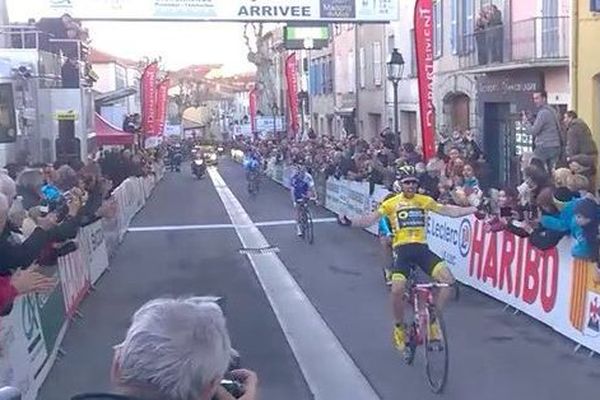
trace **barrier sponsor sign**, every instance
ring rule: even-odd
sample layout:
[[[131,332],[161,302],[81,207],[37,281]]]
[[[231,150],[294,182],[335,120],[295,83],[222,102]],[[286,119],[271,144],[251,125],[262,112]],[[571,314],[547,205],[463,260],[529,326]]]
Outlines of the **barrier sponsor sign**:
[[[564,240],[554,249],[542,251],[532,246],[528,239],[520,238],[509,232],[486,232],[482,222],[473,217],[454,219],[431,214],[427,224],[428,242],[430,248],[446,261],[458,280],[483,292],[535,318],[575,341],[595,351],[600,353],[600,285],[594,283],[592,278],[593,264],[572,258],[570,254],[571,240]]]
[[[165,20],[240,21],[271,21],[275,22],[298,21],[377,21],[386,22],[398,19],[398,0],[188,0],[184,1],[158,0],[46,0],[46,14],[57,17],[67,13],[78,19],[105,20]]]
[[[66,313],[69,318],[73,317],[79,304],[87,292],[90,286],[90,271],[84,261],[81,248],[67,255],[59,258],[58,263],[60,279],[62,285],[64,301],[66,308]]]
[[[375,198],[370,195],[369,190],[369,184],[366,182],[354,182],[341,179],[329,178],[326,184],[326,195],[325,204],[326,208],[335,213],[344,215],[353,216],[363,215],[373,210],[378,202]],[[377,224],[367,229],[371,233],[377,234],[378,229]]]
[[[19,389],[23,395],[25,399],[34,399],[31,394],[33,385],[32,381],[32,377],[27,350],[27,340],[23,332],[20,309],[20,299],[14,303],[13,310],[7,317],[0,318],[0,387],[7,386],[13,386]]]
[[[103,223],[100,219],[94,223],[87,226],[81,230],[78,240],[84,262],[89,267],[90,275],[90,283],[94,284],[108,267],[108,254],[104,237]]]

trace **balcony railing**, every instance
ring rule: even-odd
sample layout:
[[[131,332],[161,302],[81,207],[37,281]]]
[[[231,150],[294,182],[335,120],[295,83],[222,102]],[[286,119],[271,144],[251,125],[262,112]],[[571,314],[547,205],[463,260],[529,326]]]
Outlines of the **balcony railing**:
[[[6,25],[0,27],[0,35],[4,40],[4,47],[18,54],[24,54],[23,50],[35,51],[37,59],[34,75],[39,78],[45,78],[62,77],[62,87],[67,88],[76,88],[84,86],[90,86],[89,78],[92,73],[86,61],[89,55],[89,47],[86,42],[78,39],[54,38],[51,34],[38,30],[35,26],[25,25]],[[65,66],[68,58],[76,61],[70,65]],[[49,73],[56,70],[56,75]]]
[[[504,24],[461,36],[458,52],[461,69],[500,69],[510,65],[526,65],[533,64],[560,65],[568,62],[570,47],[570,17],[539,17],[531,19],[513,22],[509,25]]]

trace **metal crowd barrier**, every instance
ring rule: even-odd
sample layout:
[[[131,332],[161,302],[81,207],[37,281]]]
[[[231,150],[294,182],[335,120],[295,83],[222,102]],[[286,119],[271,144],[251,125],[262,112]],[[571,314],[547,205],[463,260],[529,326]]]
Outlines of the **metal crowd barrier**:
[[[17,389],[13,387],[3,387],[5,388],[0,388],[0,400],[21,400],[21,394],[18,389]]]

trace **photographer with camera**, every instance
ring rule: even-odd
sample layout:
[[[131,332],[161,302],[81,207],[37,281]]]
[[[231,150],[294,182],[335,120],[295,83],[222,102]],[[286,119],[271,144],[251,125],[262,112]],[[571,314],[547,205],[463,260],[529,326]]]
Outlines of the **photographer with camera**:
[[[243,389],[243,394],[237,393],[237,398],[243,400],[253,400],[257,398],[258,379],[254,372],[246,370],[235,370],[227,372],[233,354],[224,316],[218,304],[209,298],[192,297],[179,299],[155,299],[142,306],[134,315],[130,326],[122,343],[115,347],[112,372],[112,379],[119,395],[99,394],[84,394],[76,396],[71,400],[115,399],[148,400],[231,400],[236,398],[221,384],[224,377],[231,381],[238,382],[237,387]]]

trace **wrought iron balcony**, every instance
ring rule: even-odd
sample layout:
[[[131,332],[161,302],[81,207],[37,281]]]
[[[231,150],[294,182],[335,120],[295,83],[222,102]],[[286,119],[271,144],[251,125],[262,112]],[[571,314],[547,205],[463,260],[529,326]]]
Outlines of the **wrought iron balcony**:
[[[477,31],[471,34],[460,36],[458,46],[459,67],[472,73],[477,73],[535,67],[563,66],[568,65],[570,50],[570,17],[539,17],[515,22],[508,25],[504,24]]]

